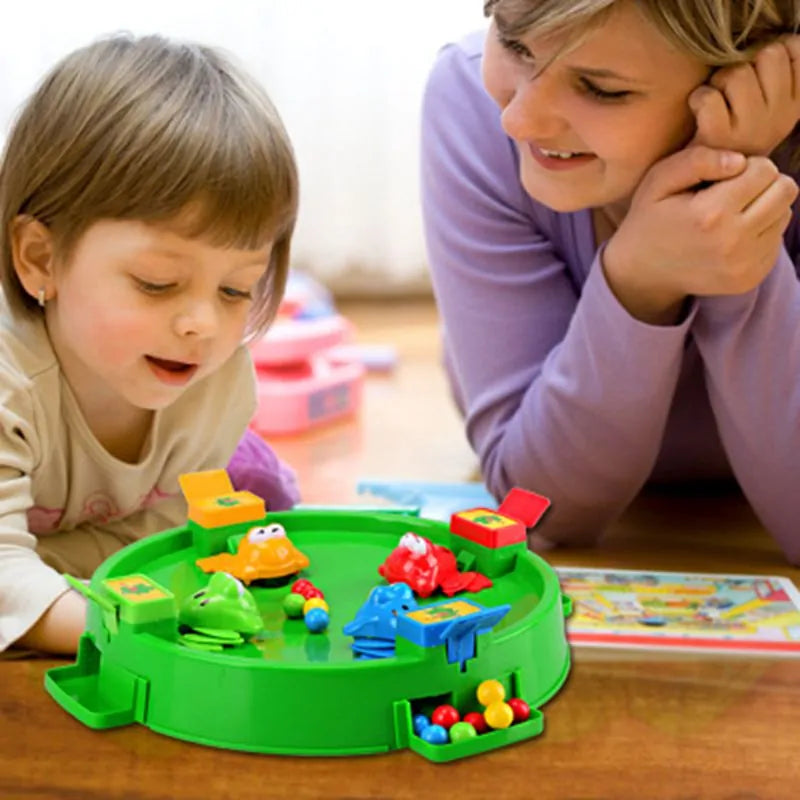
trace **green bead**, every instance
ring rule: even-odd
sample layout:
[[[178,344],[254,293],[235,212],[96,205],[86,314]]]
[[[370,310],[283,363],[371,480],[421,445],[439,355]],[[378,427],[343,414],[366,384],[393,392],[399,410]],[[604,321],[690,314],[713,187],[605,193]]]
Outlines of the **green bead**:
[[[450,741],[454,743],[468,740],[477,737],[477,731],[470,723],[461,721],[452,725],[449,731]]]
[[[303,618],[303,610],[306,599],[304,596],[298,593],[289,593],[284,599],[282,604],[284,611],[289,618]]]

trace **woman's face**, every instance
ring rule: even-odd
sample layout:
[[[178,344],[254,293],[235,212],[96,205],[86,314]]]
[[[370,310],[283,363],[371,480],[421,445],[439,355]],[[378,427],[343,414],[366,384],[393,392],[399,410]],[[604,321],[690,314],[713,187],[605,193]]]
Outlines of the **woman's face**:
[[[686,100],[688,96],[711,72],[704,63],[678,50],[630,3],[623,1],[603,25],[590,32],[574,49],[568,48],[539,75],[536,66],[544,64],[565,45],[561,37],[539,38],[530,33],[519,39],[506,39],[493,21],[489,30],[483,60],[483,83],[500,108],[504,131],[516,142],[520,155],[520,177],[525,190],[536,200],[560,212],[592,207],[626,205],[648,168],[664,156],[683,147],[694,134],[694,119]]]

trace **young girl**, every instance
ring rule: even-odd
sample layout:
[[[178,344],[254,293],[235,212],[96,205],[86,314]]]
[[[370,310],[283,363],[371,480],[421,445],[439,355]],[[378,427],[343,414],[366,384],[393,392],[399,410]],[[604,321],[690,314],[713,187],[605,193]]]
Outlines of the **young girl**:
[[[0,203],[3,295],[0,316],[0,651],[13,643],[58,653],[73,652],[85,622],[84,602],[64,581],[62,571],[85,577],[113,551],[138,538],[185,522],[186,509],[176,481],[181,473],[225,466],[242,439],[230,467],[237,487],[266,491],[270,508],[288,507],[297,496],[290,474],[256,438],[241,438],[255,407],[254,376],[242,337],[262,332],[273,316],[284,289],[297,202],[297,178],[292,150],[278,115],[263,90],[212,49],[150,37],[136,39],[119,36],[82,48],[59,63],[24,107],[10,134],[0,177]]]
[[[430,264],[443,323],[448,371],[488,486],[499,498],[515,484],[548,495],[554,503],[533,546],[591,543],[648,482],[734,477],[791,562],[800,563],[800,493],[796,488],[800,454],[800,221],[793,207],[798,188],[788,175],[796,143],[790,138],[800,115],[799,0],[703,0],[675,3],[652,0],[497,0],[486,3],[490,30],[442,51],[430,78],[423,111],[423,199]]]

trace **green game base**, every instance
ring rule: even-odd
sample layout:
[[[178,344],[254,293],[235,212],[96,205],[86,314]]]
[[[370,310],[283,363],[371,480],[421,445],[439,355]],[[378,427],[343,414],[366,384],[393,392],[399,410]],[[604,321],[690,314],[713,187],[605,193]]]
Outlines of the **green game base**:
[[[270,522],[281,522],[294,544],[310,558],[310,567],[300,573],[324,591],[330,610],[330,625],[326,633],[309,633],[302,620],[287,619],[280,605],[296,575],[279,585],[250,587],[264,620],[264,632],[251,641],[218,653],[189,649],[178,642],[177,617],[162,602],[160,614],[136,614],[123,608],[114,614],[105,603],[90,603],[87,626],[75,664],[48,670],[45,687],[57,702],[88,727],[103,729],[137,722],[165,735],[206,745],[245,751],[294,755],[359,755],[408,748],[433,761],[441,762],[474,755],[539,735],[544,727],[540,708],[563,684],[571,666],[563,619],[569,610],[552,567],[521,544],[491,550],[452,535],[445,523],[379,512],[291,511],[268,514]],[[512,608],[491,631],[477,637],[475,655],[463,664],[448,663],[445,647],[423,647],[398,637],[395,657],[375,660],[355,659],[342,627],[354,617],[374,586],[385,583],[376,570],[409,529],[454,551],[462,569],[477,569],[492,578],[494,586],[475,594],[458,594],[488,607],[509,603]],[[106,561],[92,577],[91,590],[103,597],[103,580],[141,574],[173,594],[178,601],[206,585],[209,577],[194,566],[195,558],[231,547],[230,539],[252,527],[253,522],[211,532],[187,525],[132,544]],[[463,712],[480,709],[474,695],[478,684],[487,679],[501,680],[508,696],[522,697],[533,709],[529,720],[461,742],[433,746],[413,733],[412,717],[447,702]],[[436,594],[419,605],[446,599]]]

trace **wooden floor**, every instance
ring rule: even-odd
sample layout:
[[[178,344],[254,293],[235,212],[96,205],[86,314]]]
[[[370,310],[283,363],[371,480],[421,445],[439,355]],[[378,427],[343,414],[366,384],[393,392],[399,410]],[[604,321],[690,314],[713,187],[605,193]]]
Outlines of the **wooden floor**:
[[[301,437],[267,437],[279,454],[299,472],[304,503],[349,503],[366,501],[355,492],[357,480],[364,478],[389,478],[426,481],[465,481],[477,478],[477,461],[466,441],[458,413],[450,398],[440,361],[440,342],[436,309],[430,299],[396,301],[362,301],[339,304],[339,309],[356,327],[356,341],[361,344],[387,344],[396,347],[397,367],[387,374],[369,373],[364,386],[363,410],[356,418],[326,426]]]

